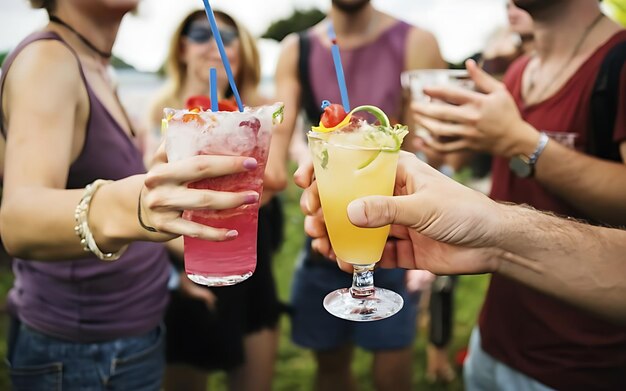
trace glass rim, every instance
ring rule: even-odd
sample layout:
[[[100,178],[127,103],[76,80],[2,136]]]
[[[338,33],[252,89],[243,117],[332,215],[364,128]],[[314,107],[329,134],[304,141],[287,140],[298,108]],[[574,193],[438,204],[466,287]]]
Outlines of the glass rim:
[[[466,69],[415,69],[411,70],[402,71],[400,77],[401,84],[403,88],[410,88],[412,83],[411,84],[411,79],[418,78],[423,75],[432,75],[443,74],[451,77],[456,78],[463,80],[472,80],[469,73]]]
[[[369,147],[353,145],[344,145],[333,143],[321,137],[322,133],[310,131],[307,134],[307,138],[327,144],[340,148],[349,150],[368,151],[396,152],[400,152],[401,148],[398,149],[389,147]]]
[[[450,75],[461,76],[465,76],[469,77],[469,71],[466,69],[447,69],[444,68],[440,69],[419,69],[405,70],[400,74],[408,75],[431,74],[442,73]]]

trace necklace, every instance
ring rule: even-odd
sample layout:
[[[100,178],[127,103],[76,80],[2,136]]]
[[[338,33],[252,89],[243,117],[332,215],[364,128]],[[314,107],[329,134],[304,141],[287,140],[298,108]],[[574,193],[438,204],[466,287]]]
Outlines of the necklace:
[[[585,30],[581,36],[576,44],[572,53],[563,64],[566,68],[578,54],[582,45],[585,41],[588,36],[597,24],[603,19],[604,15],[601,12]],[[530,75],[530,79],[528,85],[526,96],[528,98],[530,97],[536,85],[535,79],[540,66],[537,66]],[[556,73],[545,86],[540,91],[536,96],[536,101],[540,101],[540,100],[549,89],[555,82],[558,78]]]
[[[103,51],[99,49],[91,42],[87,38],[81,34],[71,26],[56,16],[54,15],[50,15],[49,20],[54,23],[56,23],[63,26],[69,30],[73,33],[88,47],[100,56],[105,59],[109,59],[113,56],[111,52]]]

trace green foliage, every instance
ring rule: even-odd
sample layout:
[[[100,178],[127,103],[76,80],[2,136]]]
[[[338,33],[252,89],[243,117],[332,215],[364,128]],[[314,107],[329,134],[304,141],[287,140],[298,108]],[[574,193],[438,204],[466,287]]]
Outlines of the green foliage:
[[[4,61],[8,54],[8,52],[1,52],[0,55],[0,66],[2,65]]]
[[[111,64],[114,68],[119,69],[133,69],[135,68],[118,57],[114,56],[111,59]]]
[[[302,31],[318,23],[325,18],[326,14],[317,9],[312,9],[304,11],[297,10],[288,18],[274,22],[269,26],[267,30],[261,37],[265,38],[273,39],[280,42],[290,33]]]

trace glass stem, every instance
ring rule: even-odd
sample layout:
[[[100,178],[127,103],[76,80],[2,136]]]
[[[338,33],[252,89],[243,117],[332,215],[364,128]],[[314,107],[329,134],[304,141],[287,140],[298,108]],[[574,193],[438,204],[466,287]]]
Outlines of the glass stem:
[[[375,293],[374,280],[374,269],[375,263],[367,265],[353,265],[354,270],[353,275],[353,281],[352,286],[350,289],[351,296],[356,299],[363,298],[370,296]]]

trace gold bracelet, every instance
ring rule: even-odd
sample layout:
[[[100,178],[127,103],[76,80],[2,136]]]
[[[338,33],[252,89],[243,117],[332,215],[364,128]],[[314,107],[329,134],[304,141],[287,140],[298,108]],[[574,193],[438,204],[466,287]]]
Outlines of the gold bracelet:
[[[76,224],[74,228],[76,234],[79,238],[84,251],[93,253],[95,256],[104,261],[114,261],[120,258],[122,254],[126,251],[128,245],[123,247],[118,251],[114,253],[103,253],[98,247],[92,234],[88,224],[88,217],[90,205],[92,198],[95,193],[101,186],[111,182],[110,180],[105,180],[99,179],[85,187],[85,190],[75,210],[75,216]]]

